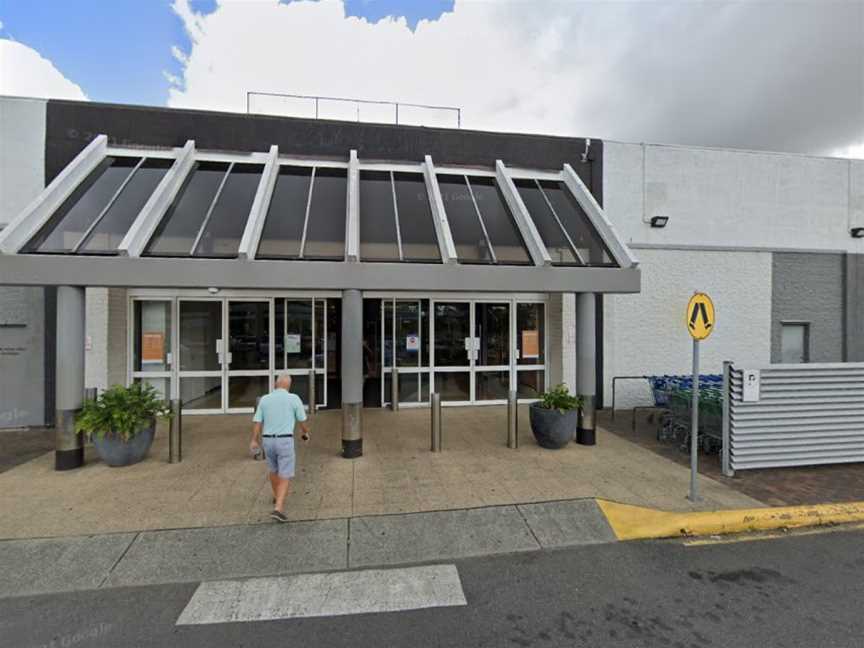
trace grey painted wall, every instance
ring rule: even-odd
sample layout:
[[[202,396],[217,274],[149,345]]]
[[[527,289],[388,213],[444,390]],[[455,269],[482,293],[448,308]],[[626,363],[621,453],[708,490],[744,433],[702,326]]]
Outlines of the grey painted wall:
[[[45,423],[46,407],[45,372],[45,301],[43,288],[0,288],[0,428],[41,425]],[[31,202],[44,187],[46,102],[42,100],[0,97],[0,229]]]
[[[846,299],[847,309],[846,332],[846,360],[850,362],[864,362],[864,254],[849,254],[846,258]]]
[[[811,362],[840,362],[844,360],[845,325],[845,254],[774,253],[772,265],[772,310],[771,355],[772,362],[780,362],[781,321],[806,322],[810,324],[809,330],[810,340],[809,357]]]

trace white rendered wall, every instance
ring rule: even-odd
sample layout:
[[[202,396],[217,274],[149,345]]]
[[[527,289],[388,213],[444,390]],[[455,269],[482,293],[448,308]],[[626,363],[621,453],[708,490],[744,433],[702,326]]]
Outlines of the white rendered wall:
[[[619,234],[638,251],[643,246],[678,247],[694,246],[745,249],[864,252],[864,240],[850,238],[850,226],[864,224],[864,161],[787,154],[604,142],[604,208]],[[666,228],[651,228],[645,221],[658,214],[671,218]]]
[[[641,250],[640,255],[642,274],[642,293],[630,295],[607,295],[604,301],[605,334],[604,341],[604,362],[605,406],[611,406],[611,379],[617,375],[657,375],[690,373],[692,366],[692,341],[685,327],[686,304],[695,289],[708,292],[714,301],[717,317],[716,329],[701,346],[701,373],[720,373],[724,360],[757,365],[769,363],[771,344],[771,253],[656,250]],[[626,381],[618,383],[616,409],[650,404],[651,396],[646,382]]]

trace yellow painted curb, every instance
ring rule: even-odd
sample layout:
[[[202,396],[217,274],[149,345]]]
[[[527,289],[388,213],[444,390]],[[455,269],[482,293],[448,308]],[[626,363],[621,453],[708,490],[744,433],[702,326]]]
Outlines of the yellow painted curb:
[[[624,540],[706,535],[715,535],[786,528],[803,527],[864,521],[864,502],[745,509],[698,512],[670,512],[597,499],[598,503],[618,539]]]

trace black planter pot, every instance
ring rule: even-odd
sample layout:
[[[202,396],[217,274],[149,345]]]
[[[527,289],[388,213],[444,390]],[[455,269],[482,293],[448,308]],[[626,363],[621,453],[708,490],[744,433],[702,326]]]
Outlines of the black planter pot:
[[[539,445],[544,448],[553,449],[559,449],[564,447],[573,440],[578,425],[579,409],[562,412],[541,407],[539,403],[532,403],[529,408],[530,421],[532,432]]]
[[[101,438],[93,437],[93,444],[102,460],[107,464],[115,467],[132,465],[141,461],[147,456],[154,440],[155,428],[155,419],[143,427],[128,441],[124,441],[115,434],[107,434]]]

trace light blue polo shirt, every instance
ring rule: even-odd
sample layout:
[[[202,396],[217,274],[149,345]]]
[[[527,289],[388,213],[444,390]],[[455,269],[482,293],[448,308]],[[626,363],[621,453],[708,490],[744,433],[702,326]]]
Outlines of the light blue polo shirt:
[[[307,417],[302,400],[296,395],[282,388],[278,388],[260,399],[258,407],[253,418],[253,422],[263,423],[262,435],[266,436],[273,435],[279,436],[293,434],[296,421],[305,421]]]

